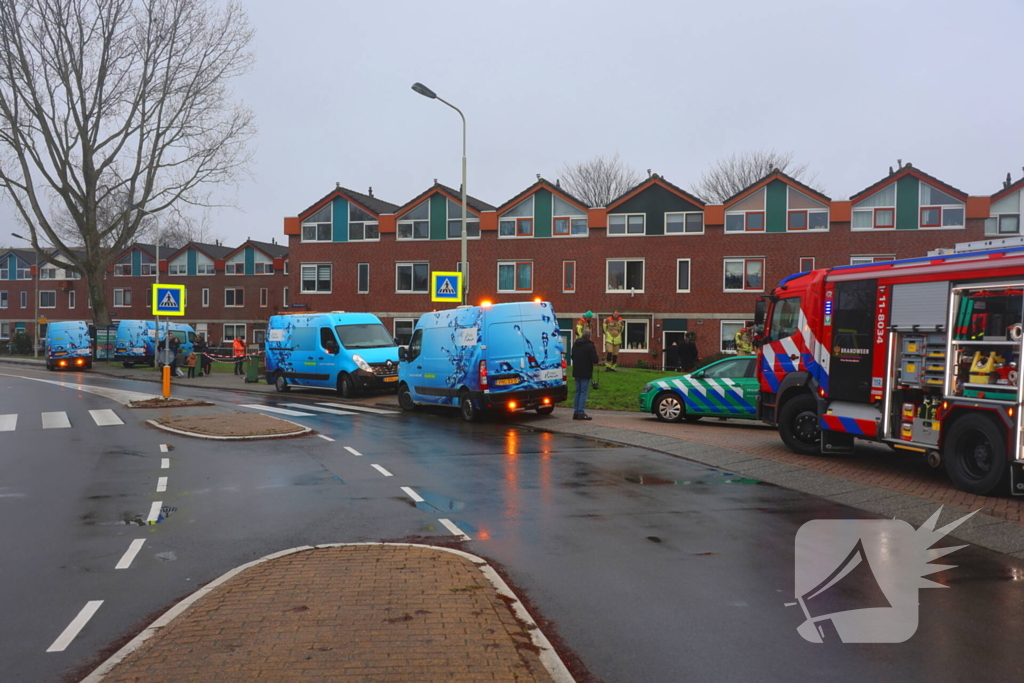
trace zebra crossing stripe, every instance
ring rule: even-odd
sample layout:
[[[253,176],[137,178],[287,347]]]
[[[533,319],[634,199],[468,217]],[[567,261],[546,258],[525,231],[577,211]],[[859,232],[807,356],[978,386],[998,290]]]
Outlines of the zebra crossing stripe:
[[[70,428],[71,424],[66,412],[61,411],[57,412],[46,412],[42,413],[42,429]]]
[[[14,431],[16,428],[18,416],[17,414],[7,414],[3,415],[0,415],[0,432],[7,431]]]

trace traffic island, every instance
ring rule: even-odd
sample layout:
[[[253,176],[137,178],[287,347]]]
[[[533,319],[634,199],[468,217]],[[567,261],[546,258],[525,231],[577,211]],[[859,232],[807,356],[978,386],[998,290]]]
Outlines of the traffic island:
[[[146,409],[169,408],[202,407],[212,406],[216,404],[200,400],[170,398],[166,399],[157,397],[149,399],[129,402],[126,406],[130,409]]]
[[[313,433],[311,428],[289,421],[260,414],[250,413],[228,413],[230,414],[210,415],[167,416],[147,421],[150,425],[160,429],[181,435],[214,440],[248,440],[295,437]]]

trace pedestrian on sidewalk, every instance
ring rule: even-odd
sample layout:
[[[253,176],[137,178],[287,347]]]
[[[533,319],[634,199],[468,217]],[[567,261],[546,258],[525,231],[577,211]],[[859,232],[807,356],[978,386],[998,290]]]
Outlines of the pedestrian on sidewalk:
[[[235,362],[234,375],[244,375],[242,364],[245,358],[245,346],[244,337],[236,336],[232,343],[233,351]]]
[[[620,316],[618,311],[614,311],[612,315],[605,319],[603,325],[604,339],[606,355],[606,371],[615,371],[616,367],[619,350],[622,344],[622,334],[624,330],[624,321]]]
[[[684,340],[680,347],[680,367],[682,371],[688,373],[693,371],[699,358],[699,353],[696,343],[692,334],[688,332],[684,336]]]
[[[195,351],[194,351],[188,355],[186,359],[187,377],[191,379],[195,377],[195,372],[197,361],[197,355]]]
[[[199,337],[194,346],[195,351],[199,360],[199,377],[209,373],[209,370],[211,362],[207,356],[207,352],[209,347],[203,334],[200,334]]]
[[[600,360],[596,347],[591,338],[592,334],[590,328],[585,328],[580,337],[575,340],[572,349],[573,374],[575,385],[573,420],[591,420],[592,418],[585,413],[586,403],[595,366]]]
[[[183,377],[184,375],[179,366],[181,350],[181,341],[175,336],[171,336],[169,342],[169,347],[173,355],[170,365],[172,375]]]
[[[673,341],[666,351],[665,358],[665,370],[670,371],[678,371],[681,362],[680,347],[677,341]]]

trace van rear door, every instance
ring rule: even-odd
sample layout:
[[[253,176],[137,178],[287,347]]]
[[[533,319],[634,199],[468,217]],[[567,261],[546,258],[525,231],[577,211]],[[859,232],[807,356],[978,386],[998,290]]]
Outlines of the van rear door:
[[[485,357],[487,363],[488,389],[493,393],[518,390],[528,384],[530,379],[527,351],[522,329],[523,323],[520,306],[506,304],[497,309],[492,309],[487,312],[486,334],[485,341],[487,348]]]

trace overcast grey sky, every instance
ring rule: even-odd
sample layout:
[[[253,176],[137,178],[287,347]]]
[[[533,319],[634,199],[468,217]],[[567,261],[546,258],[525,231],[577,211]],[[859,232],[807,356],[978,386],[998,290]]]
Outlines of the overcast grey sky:
[[[808,164],[829,196],[840,200],[880,179],[899,157],[971,194],[992,194],[1010,170],[1019,179],[1024,160],[1019,46],[1024,7],[1020,1],[966,2],[873,0],[842,4],[810,0],[688,2],[676,0],[450,1],[244,0],[257,31],[255,71],[236,83],[237,94],[255,110],[259,127],[253,180],[239,188],[238,209],[214,213],[214,232],[232,245],[246,237],[281,240],[283,217],[296,215],[337,183],[401,204],[426,188],[435,178],[457,188],[460,174],[460,123],[456,113],[409,90],[419,80],[464,110],[469,122],[469,193],[498,205],[533,182],[538,172],[553,180],[561,163],[617,152],[641,173],[649,168],[687,189],[718,156],[761,148],[793,151],[797,162]]]

